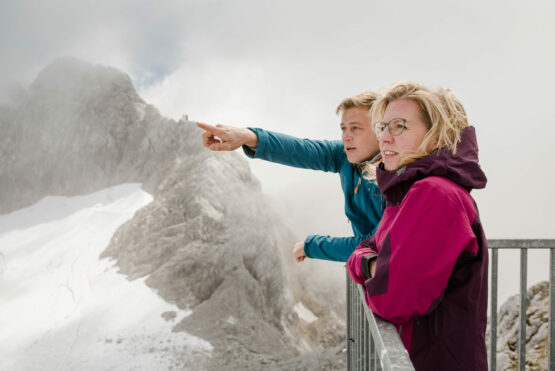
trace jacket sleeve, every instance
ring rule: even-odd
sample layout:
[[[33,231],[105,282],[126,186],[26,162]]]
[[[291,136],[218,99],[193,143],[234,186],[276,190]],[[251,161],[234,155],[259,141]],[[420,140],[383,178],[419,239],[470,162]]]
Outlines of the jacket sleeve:
[[[309,235],[305,240],[304,250],[307,257],[312,258],[343,262],[346,262],[359,244],[370,237],[372,235],[348,237],[334,237],[318,235]]]
[[[440,301],[459,255],[466,249],[471,250],[476,247],[476,238],[472,230],[472,223],[461,202],[441,189],[424,182],[417,182],[412,187],[399,207],[397,214],[389,226],[389,232],[380,241],[375,276],[365,281],[366,293],[366,301],[371,310],[383,318],[397,324],[406,323],[411,317],[428,313],[434,309]]]
[[[374,237],[372,237],[363,241],[357,246],[356,250],[352,253],[347,262],[347,269],[348,273],[353,280],[357,283],[363,285],[366,280],[362,272],[362,260],[363,256],[368,255],[373,255],[377,254],[375,244]]]
[[[339,172],[341,164],[344,158],[342,141],[313,140],[309,139],[302,139],[287,135],[256,128],[248,128],[257,134],[258,140],[257,146],[254,150],[247,146],[243,146],[244,153],[251,158],[258,158],[288,166],[332,172]]]

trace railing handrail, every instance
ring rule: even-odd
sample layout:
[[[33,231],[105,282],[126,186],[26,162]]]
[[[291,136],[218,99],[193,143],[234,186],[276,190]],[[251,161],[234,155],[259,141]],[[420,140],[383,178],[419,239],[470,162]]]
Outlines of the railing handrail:
[[[491,249],[548,249],[555,248],[555,239],[488,239],[488,248]]]
[[[365,303],[365,293],[363,287],[357,284],[360,297],[364,305],[365,317],[369,324],[370,333],[374,342],[375,347],[375,351],[379,356],[380,363],[383,370],[390,371],[414,371],[414,368],[407,351],[403,344],[395,325],[375,315]]]

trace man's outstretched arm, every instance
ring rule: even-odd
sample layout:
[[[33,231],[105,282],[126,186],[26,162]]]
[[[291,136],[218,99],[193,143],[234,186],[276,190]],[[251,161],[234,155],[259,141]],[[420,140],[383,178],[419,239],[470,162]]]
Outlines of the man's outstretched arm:
[[[246,155],[251,158],[257,158],[294,167],[325,171],[338,172],[342,161],[347,161],[343,154],[343,144],[339,141],[303,139],[284,134],[256,128],[240,128],[223,125],[213,126],[197,122],[198,127],[205,130],[202,136],[203,145],[213,151],[232,151],[242,146]]]
[[[318,140],[303,138],[299,138],[285,134],[266,130],[258,128],[248,128],[257,135],[258,142],[255,150],[245,145],[243,149],[246,155],[251,158],[256,158],[293,167],[324,171],[329,172],[339,172],[342,163],[347,160],[343,152],[344,148],[343,143],[339,140],[332,141],[328,140]]]

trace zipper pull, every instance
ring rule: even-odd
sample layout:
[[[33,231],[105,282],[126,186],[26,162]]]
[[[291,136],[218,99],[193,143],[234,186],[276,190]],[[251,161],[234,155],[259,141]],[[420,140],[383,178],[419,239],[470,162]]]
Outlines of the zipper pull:
[[[354,191],[355,195],[356,194],[358,193],[358,189],[361,183],[361,177],[359,177],[358,183]]]

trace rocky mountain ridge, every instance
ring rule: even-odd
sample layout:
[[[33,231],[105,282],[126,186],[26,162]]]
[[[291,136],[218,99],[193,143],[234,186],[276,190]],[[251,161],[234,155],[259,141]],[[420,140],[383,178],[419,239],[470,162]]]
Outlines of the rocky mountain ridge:
[[[193,125],[167,119],[161,116],[155,107],[146,103],[137,95],[129,77],[111,67],[93,66],[74,58],[62,58],[47,66],[37,77],[23,97],[13,106],[5,106],[0,109],[0,129],[3,134],[0,140],[0,187],[4,190],[0,195],[0,214],[29,205],[46,195],[73,195],[91,192],[100,188],[137,180],[141,180],[146,190],[152,193],[172,163],[200,149],[200,144],[193,140]]]
[[[182,120],[178,122],[162,117],[156,108],[143,101],[135,91],[128,76],[112,68],[92,65],[72,58],[61,58],[44,69],[17,104],[0,108],[0,160],[0,213],[5,213],[32,203],[47,195],[79,195],[126,182],[139,182],[155,198],[117,231],[102,257],[116,260],[119,270],[131,279],[148,276],[146,283],[168,301],[183,309],[190,309],[194,312],[174,327],[174,331],[184,330],[209,341],[214,348],[213,356],[207,363],[208,370],[225,368],[231,370],[288,369],[340,369],[346,367],[341,348],[344,338],[344,320],[329,308],[330,288],[320,287],[290,259],[290,247],[298,239],[283,226],[265,200],[258,182],[252,175],[245,159],[236,153],[213,153],[201,147],[199,131],[193,123]],[[311,324],[301,321],[293,308],[299,299],[320,318]]]

